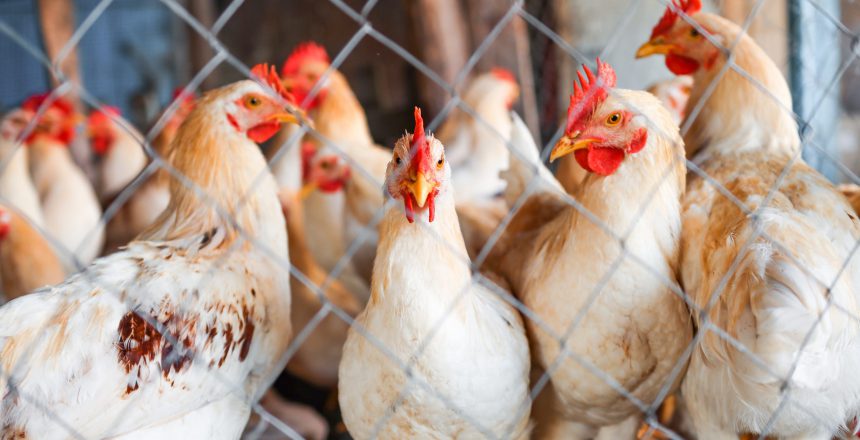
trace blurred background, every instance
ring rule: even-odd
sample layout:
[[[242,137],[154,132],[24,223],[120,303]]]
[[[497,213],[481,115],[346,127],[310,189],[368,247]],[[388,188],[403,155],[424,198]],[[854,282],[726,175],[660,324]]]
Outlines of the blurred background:
[[[431,117],[437,115],[451,97],[443,88],[377,39],[359,32],[363,26],[342,7],[365,14],[373,29],[422,61],[449,84],[499,23],[498,36],[478,55],[472,74],[498,65],[514,72],[523,87],[518,109],[543,143],[549,142],[559,126],[577,63],[571,49],[590,59],[600,56],[616,67],[621,87],[642,88],[670,76],[659,56],[637,61],[632,56],[666,6],[663,0],[527,0],[522,5],[528,16],[509,14],[512,0],[378,0],[367,5],[364,0],[255,0],[251,1],[207,0],[160,1],[156,0],[0,0],[0,58],[5,78],[0,84],[0,106],[5,109],[17,104],[28,95],[51,88],[49,71],[21,43],[55,58],[72,35],[80,38],[61,66],[70,77],[80,78],[86,89],[102,102],[117,106],[136,125],[145,129],[171,98],[173,90],[186,84],[212,57],[216,50],[170,6],[177,3],[213,32],[225,49],[247,65],[265,61],[279,65],[299,41],[316,40],[336,57],[352,39],[358,41],[340,66],[366,110],[374,139],[389,146],[408,124],[412,105],[420,104]],[[860,24],[859,0],[705,0],[705,8],[743,24],[755,9],[748,31],[764,47],[790,80],[795,98],[795,112],[811,125],[814,140],[805,152],[807,159],[834,181],[848,180],[841,166],[821,157],[829,155],[854,172],[860,171],[860,154],[855,149],[860,128],[860,63],[854,62],[860,52],[857,34]],[[243,74],[224,62],[204,80],[204,89],[241,78]],[[556,42],[546,34],[550,29],[562,39]],[[226,10],[230,19],[218,20]]]
[[[441,114],[453,96],[436,81],[441,79],[460,91],[471,76],[499,66],[512,71],[520,83],[522,92],[516,107],[542,145],[557,138],[579,62],[600,57],[614,66],[621,87],[639,89],[674,76],[664,67],[662,56],[635,61],[634,54],[667,6],[663,0],[379,0],[81,0],[0,0],[0,63],[4,77],[0,83],[0,109],[17,106],[24,98],[57,86],[47,67],[54,59],[67,77],[78,82],[98,101],[120,108],[127,119],[145,131],[171,100],[175,89],[184,86],[213,60],[220,46],[247,66],[266,61],[279,66],[298,43],[313,40],[324,46],[343,72],[366,112],[374,140],[389,147],[412,123],[412,106],[421,105],[428,121]],[[860,171],[860,38],[860,0],[705,0],[705,8],[746,26],[789,79],[800,127],[805,137],[804,157],[833,181],[844,182]],[[277,388],[290,399],[308,404],[330,418],[333,437],[344,436],[332,394],[285,374],[278,381]],[[246,77],[228,62],[221,62],[203,80],[203,90]],[[208,39],[188,24],[192,21],[211,31],[217,41]],[[431,75],[416,66],[415,59],[429,67]],[[511,8],[522,3],[522,12]]]

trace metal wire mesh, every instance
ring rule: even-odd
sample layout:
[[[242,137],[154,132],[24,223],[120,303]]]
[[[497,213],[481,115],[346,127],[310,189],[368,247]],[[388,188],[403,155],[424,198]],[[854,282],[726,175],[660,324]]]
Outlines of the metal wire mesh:
[[[700,340],[710,331],[729,343],[763,371],[785,384],[782,400],[761,436],[766,436],[781,411],[788,405],[805,412],[804,404],[792,398],[791,378],[797,362],[786,376],[773,371],[769,365],[722,328],[709,321],[708,314],[740,266],[743,254],[760,236],[791,257],[793,253],[763,231],[760,223],[746,242],[703,308],[687,295],[678,282],[663,275],[661,269],[628,249],[626,243],[637,222],[622,231],[615,230],[574,198],[559,191],[558,195],[615,241],[621,252],[588,296],[584,306],[563,332],[558,332],[536,312],[479,272],[494,246],[529,197],[548,185],[537,172],[474,260],[447,242],[448,249],[472,269],[472,277],[447,308],[449,314],[475,283],[488,288],[558,343],[562,352],[531,385],[530,397],[534,400],[565,361],[573,360],[638,408],[649,427],[646,437],[659,430],[667,438],[683,438],[657,419],[658,408],[673,389]],[[579,325],[623,261],[631,262],[654,276],[689,307],[692,314],[701,318],[698,331],[663,383],[656,399],[650,402],[640,400],[614,378],[568,347],[568,341],[576,336]],[[525,160],[509,142],[507,133],[499,133],[460,97],[460,91],[480,59],[505,27],[515,20],[527,22],[531,34],[567,56],[569,64],[592,64],[592,59],[569,42],[538,17],[546,13],[548,2],[527,6],[523,0],[512,1],[507,12],[474,51],[451,84],[411,52],[376,29],[368,17],[377,5],[377,0],[369,0],[358,9],[341,0],[329,2],[356,23],[358,30],[335,57],[307,99],[313,99],[332,72],[339,68],[359,43],[369,38],[387,47],[450,96],[444,108],[427,126],[431,132],[457,107],[505,141],[513,156]],[[445,395],[414,370],[416,363],[444,323],[444,319],[434,324],[433,329],[407,356],[399,356],[323,294],[348,266],[362,244],[371,239],[377,225],[393,202],[390,198],[351,244],[320,286],[272,249],[269,244],[245,233],[224,256],[248,241],[317,295],[323,306],[294,338],[274,370],[280,372],[320,323],[332,314],[350,325],[404,372],[409,381],[383,418],[376,422],[375,435],[381,431],[396,408],[413,389],[420,389],[446,405],[490,439],[499,437],[457,405],[455,396]],[[84,19],[54,60],[0,19],[0,32],[27,51],[57,78],[59,84],[37,113],[37,118],[47,109],[52,100],[73,92],[94,109],[104,106],[80,84],[70,81],[59,68],[113,1],[102,0]],[[232,0],[210,28],[203,25],[178,0],[161,0],[163,4],[209,44],[215,54],[184,88],[193,93],[214,70],[225,63],[251,79],[250,68],[221,42],[218,35],[245,1]],[[148,177],[163,168],[234,225],[230,212],[238,212],[240,207],[219,206],[214,198],[169,164],[150,145],[179,107],[178,100],[172,103],[140,142],[151,161],[144,171],[116,197],[104,212],[103,223],[107,223]],[[834,91],[859,54],[855,49],[846,54],[835,76],[820,80],[821,99],[801,116],[784,107],[799,125],[804,148],[814,150],[858,185],[860,178],[829,151],[808,124],[827,95]],[[742,213],[754,219],[767,207],[793,164],[799,159],[800,152],[783,168],[775,184],[757,210],[749,208],[696,163],[678,156],[662,173],[658,185],[651,189],[648,196],[627,208],[643,214],[677,161],[683,161],[690,173],[706,181],[738,206]],[[718,81],[731,70],[742,77],[771,99],[778,100],[769,90],[734,62],[735,48],[741,37],[724,45],[680,11],[681,17],[700,29],[729,59],[711,87],[683,123],[681,133],[687,132]],[[306,134],[342,156],[354,171],[371,180],[379,179],[352,159],[341,146],[305,124],[282,147],[269,163],[275,163]],[[247,395],[242,384],[230,383],[215,370],[209,373],[230,387],[257,415],[288,438],[302,438],[296,431],[265,410],[258,402],[260,395]],[[860,36],[818,5],[817,0],[800,0],[818,9],[834,29],[855,43]],[[793,263],[830,292],[860,245],[859,241],[833,279],[819,279],[796,259]],[[565,127],[556,121],[541,120],[543,126],[556,128],[540,153],[544,163]],[[804,347],[825,314],[833,307],[860,321],[830,296],[816,323],[804,337]],[[72,437],[83,438],[76,428],[64,420],[64,414],[52,414],[52,408],[41,408]],[[620,21],[603,53],[613,46],[633,16],[633,6]],[[758,14],[765,0],[757,0],[742,26],[745,34]],[[541,116],[559,114],[553,95],[540,97],[549,110]],[[100,285],[97,278],[88,278],[90,284],[120,297],[114,286]],[[9,380],[28,366],[21,362],[14,371],[1,372]],[[164,327],[153,316],[140,315],[157,330]],[[16,392],[20,397],[39,407],[39,398]],[[649,128],[657,135],[671,140],[669,133],[658,133],[659,126],[649,122]],[[511,431],[516,420],[531,408],[524,406],[511,419]],[[161,332],[175,346],[182,345],[168,332]],[[122,118],[114,117],[121,127],[132,132]],[[35,128],[35,120],[25,128],[25,136]],[[262,169],[257,182],[261,182],[270,170]],[[220,267],[220,261],[209,269],[214,274]],[[261,434],[258,430],[247,434],[252,439]],[[674,3],[661,1],[666,7],[675,8]],[[74,259],[75,250],[65,250]],[[273,377],[262,382],[271,384]],[[14,391],[14,380],[8,386]]]

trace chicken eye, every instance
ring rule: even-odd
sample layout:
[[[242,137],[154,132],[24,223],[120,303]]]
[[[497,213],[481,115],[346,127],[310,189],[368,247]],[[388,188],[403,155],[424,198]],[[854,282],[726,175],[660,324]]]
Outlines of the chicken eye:
[[[262,100],[259,97],[251,95],[253,96],[248,96],[245,100],[245,104],[246,108],[253,109],[258,107],[262,104]]]
[[[622,117],[620,113],[614,113],[607,117],[606,122],[605,122],[607,126],[613,126],[618,125],[621,121]]]
[[[394,159],[397,166],[401,165],[401,158],[399,156],[395,155]]]
[[[444,156],[437,161],[437,167],[438,169],[442,169],[444,165]]]
[[[689,37],[695,38],[699,37],[701,35],[699,31],[695,28],[692,28],[689,35],[691,36]]]

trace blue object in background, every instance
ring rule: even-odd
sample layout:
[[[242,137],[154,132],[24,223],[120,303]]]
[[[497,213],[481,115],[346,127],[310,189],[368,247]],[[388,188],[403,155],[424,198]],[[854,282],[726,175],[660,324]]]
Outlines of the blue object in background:
[[[80,74],[86,90],[98,100],[121,109],[124,116],[140,127],[145,127],[170,99],[172,91],[178,82],[176,60],[187,59],[187,48],[179,34],[175,15],[157,0],[115,0],[98,18],[80,41],[77,50]],[[0,34],[0,63],[3,67],[0,85],[0,105],[4,110],[18,104],[29,95],[46,91],[51,87],[50,79],[43,65],[8,36]],[[32,0],[0,0],[0,19],[27,41],[44,52],[39,20],[37,2]],[[76,28],[98,6],[99,0],[76,0],[75,5]]]

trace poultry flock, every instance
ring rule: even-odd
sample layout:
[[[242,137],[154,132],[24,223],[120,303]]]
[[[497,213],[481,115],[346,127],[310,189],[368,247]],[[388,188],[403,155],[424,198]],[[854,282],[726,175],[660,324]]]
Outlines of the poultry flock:
[[[279,375],[325,391],[340,410],[343,429],[353,438],[722,439],[754,438],[825,439],[854,437],[860,425],[860,322],[860,259],[852,255],[860,234],[860,187],[836,187],[804,162],[786,80],[762,49],[734,23],[701,10],[700,0],[673,0],[635,56],[662,55],[674,77],[645,91],[618,89],[615,69],[599,59],[577,72],[561,136],[548,154],[556,173],[545,164],[529,129],[512,109],[521,91],[514,75],[500,67],[474,76],[435,135],[426,131],[420,108],[414,107],[414,125],[391,147],[374,142],[363,108],[345,75],[332,66],[327,50],[315,42],[300,43],[280,67],[256,64],[249,78],[201,94],[180,90],[158,120],[151,143],[116,109],[105,105],[84,116],[66,97],[48,93],[31,96],[0,119],[0,292],[6,302],[0,309],[0,438],[255,438],[276,418],[306,438],[323,439],[334,433],[317,408],[289,399]],[[93,155],[95,174],[88,178],[68,149],[82,123]],[[734,69],[725,70],[727,52],[734,43]]]

